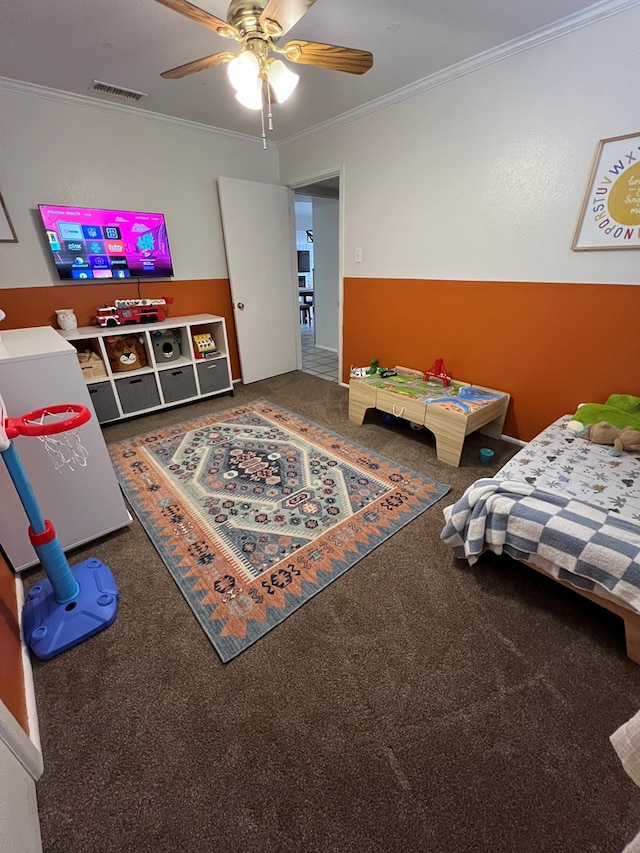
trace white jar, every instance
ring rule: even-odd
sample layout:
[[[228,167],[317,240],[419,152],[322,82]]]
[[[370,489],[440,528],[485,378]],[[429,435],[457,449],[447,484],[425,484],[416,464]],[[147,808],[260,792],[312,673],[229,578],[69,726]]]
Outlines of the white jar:
[[[56,309],[55,312],[57,316],[57,322],[60,329],[65,330],[73,330],[78,328],[78,323],[73,309]]]

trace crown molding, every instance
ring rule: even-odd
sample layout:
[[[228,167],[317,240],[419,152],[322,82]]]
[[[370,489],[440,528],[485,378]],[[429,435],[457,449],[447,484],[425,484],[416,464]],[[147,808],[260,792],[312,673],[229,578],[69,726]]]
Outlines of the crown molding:
[[[51,101],[73,105],[122,116],[141,118],[148,121],[203,133],[213,134],[238,141],[257,143],[261,143],[261,138],[159,113],[142,109],[133,105],[112,103],[108,101],[102,101],[93,97],[71,93],[31,83],[0,77],[0,90],[3,89],[29,95]],[[267,142],[268,147],[276,147],[275,142]]]
[[[361,118],[446,83],[533,48],[640,5],[640,0],[602,0],[584,10],[566,17],[547,26],[537,29],[526,35],[502,44],[446,68],[429,76],[333,118],[279,141],[278,145],[291,143],[322,130],[334,128]]]

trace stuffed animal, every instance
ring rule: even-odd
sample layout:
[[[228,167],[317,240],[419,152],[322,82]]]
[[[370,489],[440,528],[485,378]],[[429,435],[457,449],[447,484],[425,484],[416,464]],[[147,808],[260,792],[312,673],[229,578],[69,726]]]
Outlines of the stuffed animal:
[[[612,455],[618,455],[623,451],[640,453],[640,431],[632,427],[626,427],[622,430],[607,422],[601,422],[586,426],[572,420],[568,426],[581,436],[597,444],[614,446],[610,453]]]
[[[111,367],[113,372],[121,372],[139,369],[146,366],[148,362],[145,348],[142,337],[134,335],[116,336],[105,338],[105,344]]]

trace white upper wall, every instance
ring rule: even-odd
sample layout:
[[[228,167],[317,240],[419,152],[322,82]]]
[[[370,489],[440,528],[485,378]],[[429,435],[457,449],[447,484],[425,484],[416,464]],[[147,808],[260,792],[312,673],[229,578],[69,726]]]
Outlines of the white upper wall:
[[[640,283],[640,250],[572,252],[571,248],[599,139],[640,132],[636,83],[640,69],[640,8],[636,7],[507,58],[338,127],[320,130],[280,146],[280,181],[297,186],[345,167],[341,189],[344,205],[344,276],[360,277],[631,283]],[[354,264],[354,247],[362,247],[362,263]]]
[[[224,278],[228,276],[217,190],[217,177],[221,175],[273,183],[278,181],[278,159],[275,147],[263,150],[261,140],[228,136],[184,124],[145,117],[144,111],[113,110],[58,98],[51,99],[0,87],[0,188],[19,243],[0,243],[0,287],[44,286],[60,283],[47,247],[45,235],[37,209],[38,203],[142,210],[165,213],[176,279]]]
[[[0,287],[24,287],[59,283],[36,211],[38,202],[144,209],[165,213],[177,279],[226,277],[227,272],[216,185],[219,175],[299,186],[344,168],[341,191],[344,207],[344,276],[499,280],[638,283],[638,251],[570,251],[599,139],[640,131],[635,83],[640,67],[636,35],[640,30],[640,7],[635,7],[509,57],[336,128],[318,131],[264,152],[259,140],[228,136],[184,124],[145,117],[142,111],[111,110],[74,99],[43,97],[13,88],[0,88],[0,187],[19,239],[18,244],[0,243]],[[354,247],[362,247],[362,263],[354,264]]]

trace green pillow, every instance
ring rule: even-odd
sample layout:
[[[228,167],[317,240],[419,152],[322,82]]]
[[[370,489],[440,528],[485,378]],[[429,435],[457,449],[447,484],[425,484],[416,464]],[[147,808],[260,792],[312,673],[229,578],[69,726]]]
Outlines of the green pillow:
[[[606,404],[607,405],[632,414],[636,414],[640,415],[640,397],[626,394],[614,394],[609,397]]]
[[[630,426],[640,430],[640,398],[621,394],[609,396],[606,404],[588,403],[579,407],[573,417],[574,421],[587,425],[603,422],[609,423],[620,429]]]

